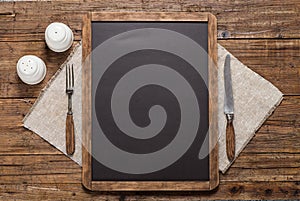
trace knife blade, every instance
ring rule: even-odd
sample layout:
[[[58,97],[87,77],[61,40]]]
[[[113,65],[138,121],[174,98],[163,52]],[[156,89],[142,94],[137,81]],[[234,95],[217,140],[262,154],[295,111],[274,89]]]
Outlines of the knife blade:
[[[226,130],[226,151],[229,162],[233,160],[235,156],[235,132],[233,124],[234,114],[234,104],[232,87],[231,70],[230,60],[231,61],[230,55],[227,55],[225,59],[224,68],[224,86],[225,90],[224,101],[224,113],[226,116],[227,121]]]

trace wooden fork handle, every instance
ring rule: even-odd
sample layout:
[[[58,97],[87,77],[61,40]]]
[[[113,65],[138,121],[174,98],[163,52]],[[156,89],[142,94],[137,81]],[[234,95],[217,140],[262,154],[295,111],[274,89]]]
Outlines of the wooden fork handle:
[[[227,156],[229,161],[233,161],[233,160],[235,157],[235,131],[233,126],[233,122],[232,120],[228,120],[227,122],[226,131],[226,148]]]
[[[75,149],[75,139],[74,126],[73,115],[71,114],[67,114],[66,121],[66,151],[68,155],[72,155],[74,153]]]

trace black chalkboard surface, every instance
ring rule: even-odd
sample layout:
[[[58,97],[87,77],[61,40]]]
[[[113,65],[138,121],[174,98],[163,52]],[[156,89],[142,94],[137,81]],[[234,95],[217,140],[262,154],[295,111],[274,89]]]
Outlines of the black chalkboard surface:
[[[211,14],[168,13],[124,13],[92,13],[85,18],[83,33],[83,55],[84,59],[83,88],[83,109],[86,113],[83,117],[84,150],[83,157],[83,185],[92,190],[210,190],[218,184],[217,150],[216,141],[217,131],[215,98],[217,93],[213,80],[216,80],[216,70],[212,70],[212,66],[216,59],[215,26],[215,19]]]

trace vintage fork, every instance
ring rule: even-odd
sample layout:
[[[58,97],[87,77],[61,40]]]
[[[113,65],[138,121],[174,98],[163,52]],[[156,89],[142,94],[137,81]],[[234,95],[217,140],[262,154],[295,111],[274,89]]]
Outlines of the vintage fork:
[[[75,142],[74,125],[72,107],[72,96],[74,89],[74,70],[73,63],[70,67],[69,63],[66,67],[66,92],[68,96],[68,110],[66,120],[66,151],[68,155],[72,155],[74,153],[75,149]]]

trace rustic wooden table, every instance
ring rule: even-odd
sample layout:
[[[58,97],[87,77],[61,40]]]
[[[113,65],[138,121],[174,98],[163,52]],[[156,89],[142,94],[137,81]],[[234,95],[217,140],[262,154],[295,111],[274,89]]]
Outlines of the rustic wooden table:
[[[147,0],[105,0],[99,1],[79,0],[43,2],[0,2],[0,139],[0,199],[5,200],[181,200],[214,199],[300,199],[300,30],[299,26],[300,18],[300,0],[284,1],[280,0],[260,1],[219,1],[169,0],[165,1],[155,0],[151,1]],[[82,16],[88,11],[171,11],[212,12],[218,18],[218,42],[229,50],[239,59],[253,70],[269,80],[285,94],[283,102],[263,125],[249,144],[226,174],[220,176],[220,186],[212,192],[179,192],[159,193],[152,192],[142,193],[104,193],[90,192],[84,189],[81,184],[81,168],[38,136],[22,127],[22,120],[47,82],[67,57],[69,52],[57,54],[47,49],[44,40],[44,31],[48,24],[55,21],[60,21],[69,25],[74,30],[76,42],[81,39]],[[34,86],[29,86],[22,83],[16,75],[16,61],[25,54],[33,54],[39,56],[46,62],[48,69],[46,78],[41,84]]]

